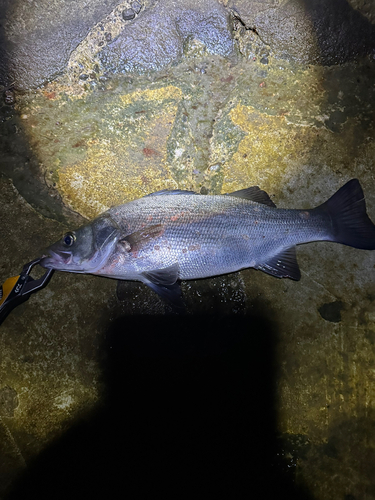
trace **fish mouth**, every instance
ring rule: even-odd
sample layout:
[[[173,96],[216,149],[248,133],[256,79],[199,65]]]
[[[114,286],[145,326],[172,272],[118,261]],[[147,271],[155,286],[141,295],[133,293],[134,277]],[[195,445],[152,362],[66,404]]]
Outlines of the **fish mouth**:
[[[75,272],[84,271],[81,267],[73,263],[73,256],[71,252],[55,251],[48,249],[48,253],[42,256],[42,260],[38,263],[43,267],[49,269],[61,270],[65,270]]]

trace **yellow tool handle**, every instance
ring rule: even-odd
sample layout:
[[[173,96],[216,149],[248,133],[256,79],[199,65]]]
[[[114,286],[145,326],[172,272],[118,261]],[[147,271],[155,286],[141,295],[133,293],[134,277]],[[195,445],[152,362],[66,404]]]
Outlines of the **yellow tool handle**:
[[[20,275],[12,277],[11,277],[6,280],[2,286],[0,284],[0,306],[4,303],[8,296],[11,292],[15,286],[20,277]]]

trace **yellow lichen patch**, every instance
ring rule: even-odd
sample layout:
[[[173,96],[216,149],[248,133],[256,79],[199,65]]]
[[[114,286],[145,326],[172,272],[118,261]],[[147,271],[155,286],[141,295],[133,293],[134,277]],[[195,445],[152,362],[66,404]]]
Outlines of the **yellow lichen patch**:
[[[128,117],[124,117],[124,122],[128,120],[126,125],[120,123],[121,133],[116,132],[108,139],[96,139],[88,143],[85,159],[77,163],[68,165],[59,170],[59,187],[65,203],[83,215],[90,218],[95,216],[108,208],[131,200],[157,190],[177,187],[166,164],[167,142],[177,112],[178,100],[168,100],[150,111],[151,118],[146,118],[144,114],[138,115],[142,117],[138,122],[129,124]],[[182,96],[179,90],[173,87],[131,94],[134,101],[128,101],[128,96],[124,96],[125,102],[133,102],[138,99],[149,101],[169,98],[173,96]]]
[[[132,164],[128,170],[121,163],[115,153],[108,150],[97,150],[92,147],[88,159],[81,163],[67,168],[60,172],[59,179],[65,202],[81,214],[91,219],[111,207],[140,197],[157,190],[168,188],[177,188],[165,171],[165,175],[155,175],[155,171],[152,167],[144,169],[140,175]]]
[[[269,115],[261,112],[250,106],[238,105],[227,114],[233,123],[247,134],[240,141],[234,153],[229,152],[222,162],[222,173],[223,179],[222,192],[228,192],[254,185],[258,185],[269,193],[283,196],[287,186],[294,191],[294,185],[299,184],[298,193],[317,193],[322,187],[320,179],[324,178],[334,186],[342,184],[352,176],[352,157],[362,157],[364,149],[359,138],[356,120],[348,119],[342,127],[339,134],[321,126],[305,126],[288,122],[284,115]],[[317,196],[316,203],[322,202],[321,197]],[[217,149],[222,145],[218,142]]]
[[[135,102],[140,100],[145,101],[151,101],[171,99],[180,100],[182,97],[182,92],[180,88],[171,85],[171,86],[164,87],[156,89],[138,90],[130,94],[120,96],[121,101],[123,105],[128,105]]]
[[[261,113],[251,106],[237,105],[230,113],[231,120],[247,134],[239,144],[238,149],[224,166],[224,176],[223,191],[228,192],[251,185],[262,185],[263,189],[272,188],[290,175],[295,165],[308,150],[308,146],[314,142],[316,134],[309,128],[288,124],[283,116],[272,116]]]

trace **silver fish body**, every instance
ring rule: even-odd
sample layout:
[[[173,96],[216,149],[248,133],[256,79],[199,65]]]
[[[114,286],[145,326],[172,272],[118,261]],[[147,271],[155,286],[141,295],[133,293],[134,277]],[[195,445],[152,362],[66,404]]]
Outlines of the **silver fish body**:
[[[48,249],[50,257],[46,257],[41,263],[44,267],[66,271],[96,274],[118,279],[142,281],[164,297],[176,303],[179,292],[177,281],[201,278],[233,272],[245,268],[256,268],[278,277],[301,278],[295,254],[295,245],[316,241],[333,241],[360,248],[375,249],[375,227],[367,216],[363,192],[358,180],[352,179],[324,204],[314,209],[277,209],[265,192],[256,187],[250,188],[226,195],[208,196],[182,191],[161,191],[110,209],[89,224],[67,235]]]

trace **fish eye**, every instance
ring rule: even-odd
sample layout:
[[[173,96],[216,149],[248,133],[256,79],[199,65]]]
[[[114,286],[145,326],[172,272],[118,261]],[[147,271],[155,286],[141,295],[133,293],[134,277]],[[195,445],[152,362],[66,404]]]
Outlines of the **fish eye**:
[[[63,241],[64,245],[69,247],[73,245],[76,239],[75,234],[71,232],[69,232],[63,237]]]

